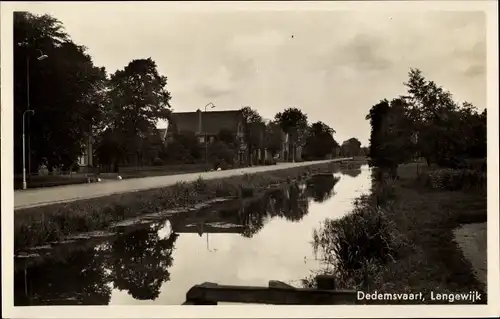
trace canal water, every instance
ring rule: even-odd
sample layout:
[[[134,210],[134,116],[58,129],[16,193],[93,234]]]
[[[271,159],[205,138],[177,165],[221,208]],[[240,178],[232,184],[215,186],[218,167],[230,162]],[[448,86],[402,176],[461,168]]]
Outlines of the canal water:
[[[300,280],[309,276],[312,271],[324,268],[320,261],[316,260],[312,245],[313,233],[326,218],[340,218],[351,211],[353,200],[363,193],[369,193],[371,186],[370,171],[366,165],[358,169],[346,170],[341,173],[315,177],[307,183],[283,188],[251,201],[238,209],[221,210],[205,216],[177,217],[128,232],[106,242],[77,249],[68,249],[64,253],[43,260],[15,272],[15,305],[64,305],[77,304],[100,305],[178,305],[184,303],[186,292],[193,286],[207,281],[225,285],[267,286],[270,280],[278,280],[300,287]]]

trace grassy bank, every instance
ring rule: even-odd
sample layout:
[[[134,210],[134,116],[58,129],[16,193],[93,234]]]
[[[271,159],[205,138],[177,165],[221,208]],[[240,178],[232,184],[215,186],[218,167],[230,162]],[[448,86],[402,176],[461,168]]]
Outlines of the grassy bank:
[[[342,165],[330,163],[288,169],[238,176],[217,180],[205,181],[201,179],[192,183],[181,183],[168,187],[131,193],[110,196],[62,204],[58,204],[15,211],[14,228],[14,242],[16,251],[62,239],[70,234],[101,230],[115,222],[145,214],[154,213],[167,209],[192,205],[217,197],[243,197],[252,196],[255,190],[272,184],[286,182],[293,178],[303,177],[315,172],[338,170]]]
[[[36,188],[40,188],[70,185],[82,184],[87,183],[87,177],[82,174],[75,174],[71,175],[66,175],[40,176],[35,175],[27,176],[27,186],[29,189]],[[14,189],[18,190],[22,189],[22,177],[16,176],[14,179]]]
[[[179,164],[175,165],[154,166],[144,167],[126,167],[120,168],[120,173],[101,173],[96,175],[91,174],[91,181],[95,182],[95,177],[99,177],[103,179],[115,179],[120,176],[124,179],[158,176],[164,176],[189,173],[203,172],[208,170],[208,166],[205,164]],[[27,184],[28,188],[42,188],[69,185],[82,184],[88,182],[87,174],[82,172],[73,172],[72,174],[50,175],[35,175],[27,176]],[[14,189],[22,189],[22,176],[14,176]]]
[[[164,176],[203,172],[213,170],[213,164],[197,163],[199,164],[176,164],[157,166],[133,167],[121,167],[118,173],[107,172],[93,173],[89,174],[91,182],[96,182],[97,177],[104,179],[110,179],[115,180],[119,176],[123,179],[139,178],[159,176]],[[29,189],[62,186],[69,185],[84,184],[89,182],[88,174],[83,172],[74,172],[70,174],[68,173],[56,175],[27,175],[27,186]],[[22,189],[22,176],[18,175],[14,177],[14,189],[18,190]],[[270,162],[262,165],[275,165],[275,162]],[[226,169],[232,169],[231,167]]]
[[[392,181],[374,182],[372,195],[363,197],[358,200],[352,213],[339,220],[327,220],[319,231],[315,232],[315,245],[332,268],[326,271],[338,277],[338,288],[353,288],[384,293],[422,292],[425,298],[424,303],[447,303],[442,301],[432,301],[429,292],[448,293],[467,293],[474,290],[483,292],[484,299],[478,303],[486,303],[486,297],[484,288],[473,275],[470,263],[465,260],[461,251],[453,239],[453,230],[463,223],[486,222],[486,194],[484,174],[470,171],[428,171],[425,165],[409,164],[399,167],[399,179]],[[315,284],[309,278],[303,282],[308,286]],[[390,300],[380,303],[399,303]],[[398,301],[402,303],[412,303],[411,301]],[[422,303],[419,299],[413,303]]]

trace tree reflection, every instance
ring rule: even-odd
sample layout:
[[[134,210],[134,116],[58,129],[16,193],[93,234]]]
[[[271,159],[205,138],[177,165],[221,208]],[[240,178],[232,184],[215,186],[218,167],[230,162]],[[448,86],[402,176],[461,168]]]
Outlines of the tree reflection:
[[[362,164],[358,162],[353,162],[355,163],[348,163],[347,169],[340,170],[343,175],[347,175],[354,178],[361,174],[361,168]]]
[[[242,234],[242,236],[249,238],[253,237],[257,233],[263,228],[267,214],[266,206],[267,202],[265,198],[264,199],[251,202],[247,207],[243,208],[242,213],[243,217],[242,221],[245,228]]]
[[[303,217],[308,214],[309,210],[309,203],[307,199],[307,195],[303,188],[302,188],[297,184],[292,184],[288,189],[288,199],[286,202],[284,213],[284,216],[287,220],[295,222],[301,221]]]
[[[320,184],[319,186],[315,186],[312,190],[308,187],[298,183],[294,183],[282,189],[270,191],[263,198],[250,203],[241,213],[243,217],[242,222],[245,226],[245,230],[242,235],[246,237],[252,237],[262,229],[267,220],[274,218],[284,218],[289,221],[297,222],[303,219],[309,212],[309,201],[310,193],[313,192],[323,200],[332,195],[332,190],[338,179],[333,179],[333,175],[331,180],[324,181],[316,180],[312,181],[312,185]]]
[[[158,232],[164,224],[157,224],[145,229],[140,229],[120,236],[112,243],[111,252],[111,266],[114,277],[114,287],[120,290],[126,290],[134,298],[140,300],[154,300],[159,296],[161,287],[163,283],[170,280],[170,274],[167,269],[173,264],[172,254],[174,247],[174,243],[179,235],[172,233],[169,238],[163,239],[159,237]]]
[[[321,203],[328,199],[333,195],[333,191],[334,187],[341,178],[335,177],[333,175],[318,175],[311,178],[307,183],[307,193],[310,198],[315,202]]]
[[[361,169],[346,169],[348,170],[344,170],[341,172],[343,175],[347,175],[354,178],[361,174]]]
[[[108,305],[110,301],[111,289],[108,285],[110,279],[104,268],[105,264],[105,255],[93,248],[85,250],[81,250],[70,252],[67,256],[52,257],[39,263],[17,271],[14,275],[14,302],[15,306],[37,305]]]

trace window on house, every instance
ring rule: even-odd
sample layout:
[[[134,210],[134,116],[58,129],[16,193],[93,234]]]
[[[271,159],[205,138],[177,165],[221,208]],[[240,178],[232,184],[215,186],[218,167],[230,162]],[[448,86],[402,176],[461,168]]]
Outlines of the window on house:
[[[199,138],[199,142],[202,143],[204,143],[205,139],[204,140],[204,136],[200,136]]]

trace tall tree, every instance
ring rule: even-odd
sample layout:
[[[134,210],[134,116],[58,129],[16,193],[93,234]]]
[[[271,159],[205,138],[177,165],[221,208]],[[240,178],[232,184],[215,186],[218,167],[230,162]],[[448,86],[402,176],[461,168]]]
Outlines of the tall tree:
[[[105,116],[106,126],[117,135],[117,142],[126,155],[135,157],[132,161],[139,162],[144,151],[142,141],[155,131],[158,120],[168,120],[171,113],[170,106],[171,94],[166,90],[167,78],[159,74],[156,64],[151,58],[132,60],[123,70],[119,70],[114,73],[109,81],[111,102],[105,110]],[[115,162],[124,160],[121,158],[116,158]]]
[[[278,122],[271,121],[266,124],[265,133],[265,139],[264,146],[270,153],[274,157],[282,149],[283,143],[283,132],[280,127]]]
[[[372,107],[366,118],[370,120],[372,128],[370,138],[370,164],[383,169],[390,169],[392,177],[395,177],[397,166],[402,163],[407,161],[413,157],[415,151],[414,147],[413,134],[411,123],[411,119],[407,103],[403,98],[396,98],[391,101],[383,100]],[[359,141],[356,144],[362,145]]]
[[[290,149],[288,153],[295,152],[296,146],[303,146],[305,142],[307,136],[308,124],[307,115],[303,113],[300,109],[292,107],[284,110],[284,111],[276,114],[275,119],[280,125],[283,131],[288,134],[290,143]]]
[[[304,155],[308,158],[314,159],[318,159],[323,158],[329,154],[332,154],[335,148],[338,147],[338,144],[333,137],[335,130],[330,127],[324,123],[319,121],[312,124],[309,128],[309,132],[306,141],[304,149]]]
[[[408,90],[408,94],[405,98],[410,111],[410,115],[415,133],[418,134],[418,150],[421,156],[425,157],[428,164],[440,162],[449,154],[450,148],[455,148],[455,142],[453,136],[453,129],[449,125],[449,121],[458,108],[458,105],[453,101],[452,94],[436,84],[435,82],[427,80],[419,69],[411,69],[409,73],[409,78],[408,82],[404,83]]]
[[[14,17],[14,141],[15,172],[21,171],[22,157],[22,139],[23,113],[27,110],[35,111],[34,115],[26,114],[27,155],[31,170],[36,170],[42,164],[46,164],[50,171],[53,167],[63,165],[68,167],[75,163],[83,151],[87,136],[93,125],[100,117],[100,108],[105,94],[102,93],[106,80],[105,70],[94,66],[91,58],[86,52],[86,48],[73,42],[65,31],[61,22],[48,15],[35,15],[25,12],[15,12]]]
[[[343,142],[341,146],[341,151],[343,156],[359,156],[361,152],[361,143],[358,139],[353,137]]]
[[[247,145],[247,153],[249,157],[248,161],[251,166],[252,160],[254,156],[255,150],[262,147],[264,130],[265,130],[265,125],[262,116],[255,110],[248,106],[241,108],[244,120],[244,135],[245,141]]]

